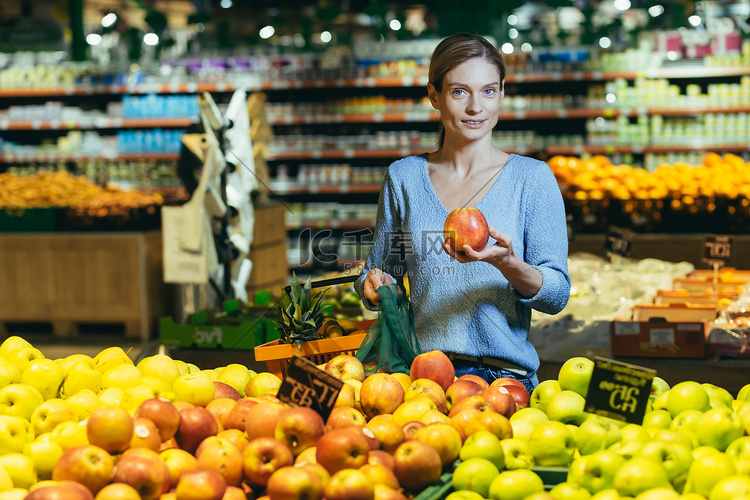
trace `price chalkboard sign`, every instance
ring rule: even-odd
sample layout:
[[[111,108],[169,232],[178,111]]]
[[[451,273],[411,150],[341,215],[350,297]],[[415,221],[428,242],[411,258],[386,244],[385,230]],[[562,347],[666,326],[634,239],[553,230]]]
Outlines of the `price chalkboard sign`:
[[[338,378],[318,368],[311,361],[299,356],[294,356],[290,361],[286,374],[276,396],[283,401],[293,406],[304,406],[309,407],[319,413],[325,422],[332,410],[344,382]]]
[[[635,232],[627,229],[615,226],[609,226],[608,229],[604,244],[604,251],[609,254],[614,254],[626,257],[628,256],[632,248],[632,244],[635,238],[636,234]]]
[[[703,262],[710,264],[718,264],[722,266],[726,266],[731,258],[733,242],[733,236],[721,235],[707,235],[704,244],[703,254],[702,258]]]
[[[641,424],[646,411],[653,379],[656,374],[655,370],[604,358],[596,357],[591,380],[586,398],[585,411],[630,423]]]

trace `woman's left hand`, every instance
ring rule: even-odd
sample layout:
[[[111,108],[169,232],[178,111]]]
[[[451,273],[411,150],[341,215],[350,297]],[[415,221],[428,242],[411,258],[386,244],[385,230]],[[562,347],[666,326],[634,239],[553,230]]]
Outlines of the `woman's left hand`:
[[[462,263],[478,261],[488,262],[499,269],[506,267],[511,264],[514,259],[518,259],[513,249],[511,238],[493,227],[489,227],[489,236],[497,241],[493,244],[489,244],[482,250],[476,251],[467,245],[464,245],[463,252],[458,252],[454,250],[448,245],[447,241],[443,243],[444,250],[453,258]]]

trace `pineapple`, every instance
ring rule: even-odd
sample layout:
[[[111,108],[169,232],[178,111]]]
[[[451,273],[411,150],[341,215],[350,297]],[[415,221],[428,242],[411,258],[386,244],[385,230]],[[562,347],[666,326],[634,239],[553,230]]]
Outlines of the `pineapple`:
[[[294,343],[298,348],[306,341],[322,339],[321,335],[317,332],[323,321],[322,299],[328,290],[327,288],[312,296],[311,282],[309,277],[303,288],[294,274],[291,284],[291,294],[285,292],[279,303],[279,311],[282,318],[278,328],[280,332],[280,343],[289,344]]]

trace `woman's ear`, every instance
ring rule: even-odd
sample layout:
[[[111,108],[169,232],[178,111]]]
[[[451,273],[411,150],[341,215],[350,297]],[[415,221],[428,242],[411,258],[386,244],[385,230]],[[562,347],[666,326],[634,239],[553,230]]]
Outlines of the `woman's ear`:
[[[439,105],[438,94],[437,90],[432,82],[428,82],[427,87],[428,97],[434,109],[440,111]]]
[[[501,105],[505,95],[505,80],[502,80],[500,88],[500,99]]]

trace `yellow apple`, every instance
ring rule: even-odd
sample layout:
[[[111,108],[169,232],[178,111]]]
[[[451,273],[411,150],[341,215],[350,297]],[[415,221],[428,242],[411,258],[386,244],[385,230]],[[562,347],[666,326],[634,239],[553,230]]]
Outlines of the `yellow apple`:
[[[63,422],[56,426],[51,432],[50,440],[56,443],[65,451],[76,446],[88,445],[89,443],[87,436],[86,424],[84,422],[80,422],[66,421],[68,422]]]
[[[104,406],[121,406],[121,403],[126,390],[118,387],[112,387],[105,389],[98,395],[99,399]]]
[[[39,349],[32,347],[25,347],[7,354],[5,358],[8,361],[13,364],[22,372],[24,371],[30,362],[36,359],[43,359],[44,356]]]
[[[6,358],[10,354],[23,348],[33,347],[29,342],[22,338],[18,336],[10,336],[4,340],[0,346],[0,358]]]
[[[34,463],[37,474],[40,480],[47,480],[51,479],[54,466],[63,454],[63,450],[58,443],[50,439],[38,439],[25,443],[23,447],[23,453],[31,458]]]
[[[87,419],[90,415],[92,411],[102,405],[102,403],[96,393],[95,393],[88,389],[84,389],[77,392],[68,398],[67,401],[75,409],[79,421]]]
[[[63,398],[68,397],[84,389],[88,389],[97,394],[102,390],[102,374],[98,371],[94,365],[93,360],[84,360],[76,363],[71,366],[66,373],[60,393]]]
[[[37,482],[38,478],[33,460],[28,456],[21,453],[10,453],[0,456],[0,468],[4,468],[13,482],[14,487],[27,489]]]
[[[65,376],[65,372],[59,364],[52,360],[45,358],[31,361],[21,375],[21,383],[31,386],[38,390],[45,400],[53,398],[58,396],[58,392],[61,386]]]
[[[66,421],[71,421],[78,422],[78,420],[75,408],[66,401],[58,398],[54,398],[45,401],[35,409],[31,416],[30,421],[36,436],[46,432],[50,432],[59,424]]]
[[[22,374],[20,370],[13,364],[3,358],[0,358],[0,387],[13,383],[20,383]]]
[[[133,365],[134,363],[125,351],[120,347],[116,346],[107,348],[99,352],[93,359],[95,367],[103,374],[107,371],[121,364]]]
[[[20,417],[29,420],[35,409],[44,402],[44,398],[38,390],[26,384],[11,384],[0,389],[0,414]]]
[[[126,389],[142,382],[143,375],[137,367],[131,364],[122,363],[111,368],[102,374],[102,388],[118,387],[124,389]]]
[[[91,361],[93,365],[93,358],[85,354],[78,353],[76,354],[72,354],[64,358],[59,359],[55,360],[63,369],[66,373],[73,365],[81,361]]]
[[[179,369],[175,362],[169,356],[162,354],[157,354],[145,358],[138,363],[137,366],[143,375],[153,377],[162,381],[171,386],[176,378],[181,375]]]
[[[214,399],[215,391],[212,378],[204,371],[191,374],[182,375],[175,379],[173,386],[173,391],[176,401],[185,401],[194,405],[205,407],[208,403]]]
[[[174,361],[179,370],[179,374],[182,375],[189,373],[190,373],[190,370],[187,363],[181,360],[175,359]]]
[[[29,440],[33,438],[27,429],[26,422],[22,419],[17,417],[5,415],[0,415],[0,455],[13,452],[21,452],[24,444]]]
[[[244,390],[247,383],[257,373],[249,369],[245,365],[234,363],[228,365],[221,370],[218,375],[217,380],[228,384],[240,393],[241,396],[244,396]]]
[[[120,407],[132,413],[138,408],[142,402],[148,399],[157,398],[161,395],[160,391],[154,386],[147,384],[138,384],[138,385],[125,389],[125,390],[120,403]]]
[[[252,377],[251,377],[244,388],[244,394],[248,397],[256,397],[265,394],[276,394],[281,384],[281,379],[277,376],[268,372],[261,372]]]
[[[30,490],[22,488],[17,488],[13,488],[2,492],[0,492],[0,500],[24,500],[28,494]]]
[[[11,478],[8,474],[4,469],[0,468],[0,492],[9,490],[13,488],[13,483]]]

